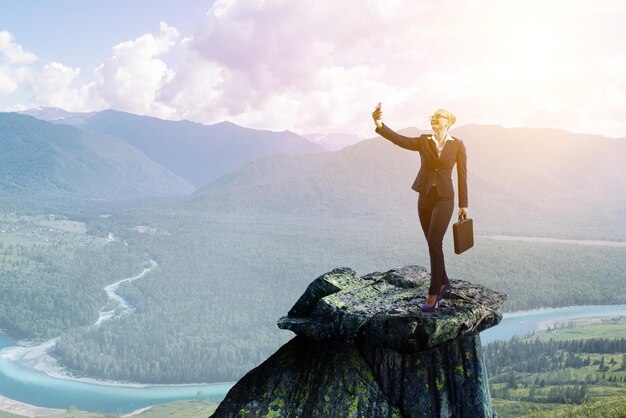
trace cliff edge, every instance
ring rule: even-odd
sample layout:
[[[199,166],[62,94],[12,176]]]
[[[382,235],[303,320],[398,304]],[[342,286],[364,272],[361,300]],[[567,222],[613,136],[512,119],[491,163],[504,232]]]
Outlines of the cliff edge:
[[[479,332],[499,323],[502,317],[499,309],[507,295],[461,280],[451,280],[452,290],[446,293],[434,313],[425,313],[420,310],[429,286],[430,276],[421,266],[407,266],[384,272],[358,276],[350,268],[338,268],[315,279],[288,313],[278,320],[278,327],[296,332],[296,336],[260,365],[246,374],[228,393],[212,417],[493,417],[486,370],[483,365]]]

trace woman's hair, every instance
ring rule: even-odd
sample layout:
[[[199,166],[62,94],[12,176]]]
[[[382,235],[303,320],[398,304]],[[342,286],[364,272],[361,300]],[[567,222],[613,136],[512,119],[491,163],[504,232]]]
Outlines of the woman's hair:
[[[434,114],[440,114],[446,117],[450,122],[450,126],[454,124],[456,120],[456,116],[452,113],[444,109],[439,109],[435,111]]]

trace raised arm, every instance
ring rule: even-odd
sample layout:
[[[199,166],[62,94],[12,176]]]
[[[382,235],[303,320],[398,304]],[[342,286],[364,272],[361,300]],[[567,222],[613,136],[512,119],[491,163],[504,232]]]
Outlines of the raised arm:
[[[375,131],[380,135],[397,145],[403,148],[415,151],[420,151],[419,147],[419,143],[417,138],[407,137],[399,134],[395,132],[381,122],[382,114],[380,103],[379,103],[372,114],[376,127]]]
[[[468,197],[467,174],[467,158],[466,149],[463,141],[459,140],[460,146],[456,159],[458,179],[458,185],[459,207],[466,210],[463,212],[467,212],[468,204]]]

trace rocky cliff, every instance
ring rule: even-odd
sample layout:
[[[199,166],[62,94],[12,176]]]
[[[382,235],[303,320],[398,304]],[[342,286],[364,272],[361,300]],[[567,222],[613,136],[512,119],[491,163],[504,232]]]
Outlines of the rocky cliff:
[[[296,332],[296,336],[260,365],[246,374],[228,393],[212,417],[493,417],[486,372],[482,358],[479,332],[499,323],[502,315],[498,310],[506,298],[504,294],[461,280],[452,280],[452,290],[445,295],[434,313],[425,313],[420,311],[428,289],[430,277],[424,267],[409,266],[358,277],[353,270],[346,268],[336,269],[314,280],[286,316],[279,319],[278,327]]]

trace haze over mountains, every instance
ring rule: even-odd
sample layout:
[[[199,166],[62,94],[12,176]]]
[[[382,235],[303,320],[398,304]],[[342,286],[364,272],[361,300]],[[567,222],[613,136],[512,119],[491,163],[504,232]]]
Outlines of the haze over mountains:
[[[300,136],[289,131],[277,132],[265,131],[246,128],[227,122],[223,122],[213,125],[204,125],[188,121],[171,121],[110,110],[87,113],[72,113],[56,108],[38,108],[22,112],[46,120],[56,123],[70,124],[86,130],[115,136],[124,140],[144,153],[156,162],[189,182],[195,187],[201,187],[213,180],[238,168],[260,157],[281,153],[298,155],[307,153],[324,152],[323,148]]]
[[[582,238],[589,236],[611,239],[626,238],[626,228],[621,220],[626,201],[626,141],[589,135],[574,134],[553,129],[506,128],[495,126],[468,125],[455,129],[452,134],[463,139],[468,151],[468,172],[470,216],[476,219],[478,232],[543,235],[548,232]],[[417,194],[409,188],[419,168],[419,153],[404,150],[379,137],[363,141],[334,153],[302,156],[274,156],[259,160],[218,180],[195,193],[194,206],[226,211],[262,212],[289,215],[368,217],[396,222],[415,221]],[[421,133],[414,128],[400,131],[409,137]]]
[[[29,112],[43,118],[117,136],[198,188],[187,207],[201,210],[294,216],[360,217],[397,222],[414,222],[417,195],[409,188],[419,168],[419,154],[399,148],[380,137],[359,142],[335,152],[322,152],[321,148],[290,132],[256,131],[225,122],[209,126],[184,121],[174,122],[113,111],[78,114],[55,109],[38,109]],[[451,134],[464,140],[468,151],[469,207],[479,232],[542,235],[549,232],[563,236],[615,239],[626,238],[626,227],[621,219],[626,200],[626,140],[571,133],[554,129],[507,128],[496,126],[466,125],[453,130]],[[420,134],[418,130],[412,128],[399,131],[411,137]]]
[[[337,151],[347,146],[352,145],[363,140],[365,138],[361,138],[354,135],[343,133],[317,134],[314,133],[310,134],[304,134],[303,136],[309,140],[321,146],[325,149],[329,151]]]

